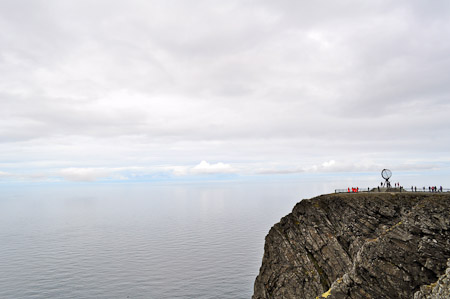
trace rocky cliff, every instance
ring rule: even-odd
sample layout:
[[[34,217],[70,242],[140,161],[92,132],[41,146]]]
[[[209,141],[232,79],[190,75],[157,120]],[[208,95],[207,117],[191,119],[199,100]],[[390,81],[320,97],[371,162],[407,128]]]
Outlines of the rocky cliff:
[[[449,294],[449,281],[450,271],[447,261],[450,257],[450,194],[442,193],[344,193],[324,195],[311,199],[303,200],[296,205],[292,212],[272,227],[265,241],[264,254],[260,272],[255,282],[253,298],[432,298],[445,298],[438,294]]]

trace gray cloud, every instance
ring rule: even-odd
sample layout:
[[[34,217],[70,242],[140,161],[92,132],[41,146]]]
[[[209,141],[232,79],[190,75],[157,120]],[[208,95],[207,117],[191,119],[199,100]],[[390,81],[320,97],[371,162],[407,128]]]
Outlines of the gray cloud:
[[[204,160],[213,165],[218,163],[246,165],[238,168],[247,174],[253,166],[261,168],[261,172],[298,172],[331,160],[346,164],[353,159],[377,165],[400,159],[436,164],[448,162],[449,95],[450,6],[445,0],[425,5],[420,1],[316,1],[312,3],[304,1],[97,1],[1,1],[0,6],[0,106],[0,153],[3,158],[0,170],[6,173],[27,165],[44,170],[57,164],[60,169],[93,169],[136,166],[169,165],[193,165]],[[274,162],[278,167],[266,168]]]

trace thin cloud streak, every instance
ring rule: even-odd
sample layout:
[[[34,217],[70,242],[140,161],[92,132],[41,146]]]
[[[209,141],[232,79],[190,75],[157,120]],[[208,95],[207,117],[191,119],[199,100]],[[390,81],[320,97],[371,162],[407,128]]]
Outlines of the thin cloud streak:
[[[260,176],[306,175],[329,174],[356,173],[370,173],[377,174],[383,168],[388,167],[393,169],[397,172],[419,173],[425,171],[440,171],[446,168],[433,164],[419,164],[415,163],[386,165],[380,165],[369,161],[353,163],[348,161],[344,162],[337,162],[334,160],[330,160],[317,165],[308,166],[288,167],[281,165],[273,165],[270,167],[261,167],[261,163],[255,163],[251,164],[247,163],[233,165],[220,162],[214,163],[203,161],[195,165],[162,165],[151,167],[119,167],[115,168],[99,167],[78,167],[64,168],[48,172],[14,173],[0,172],[0,181],[7,182],[13,181],[30,182],[60,182],[64,181],[73,182],[123,181],[174,180],[182,180],[186,178],[194,179],[201,178],[214,178],[221,177],[237,179],[242,178],[250,178]]]

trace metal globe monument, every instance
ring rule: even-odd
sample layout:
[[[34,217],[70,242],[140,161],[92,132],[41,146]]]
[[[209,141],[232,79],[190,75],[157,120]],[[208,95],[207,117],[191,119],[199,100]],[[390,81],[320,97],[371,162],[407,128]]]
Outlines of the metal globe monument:
[[[381,173],[382,178],[385,179],[385,186],[389,188],[390,187],[391,187],[389,180],[389,179],[392,175],[392,172],[388,169],[383,169]]]

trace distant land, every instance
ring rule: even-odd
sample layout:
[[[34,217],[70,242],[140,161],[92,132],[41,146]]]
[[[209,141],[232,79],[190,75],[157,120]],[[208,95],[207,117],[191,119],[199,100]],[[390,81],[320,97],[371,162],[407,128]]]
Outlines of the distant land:
[[[450,193],[398,192],[366,192],[364,193],[345,193],[324,195],[310,199],[302,200],[294,207],[293,211],[272,227],[265,240],[264,253],[261,269],[255,281],[253,299],[272,298],[450,298]]]

